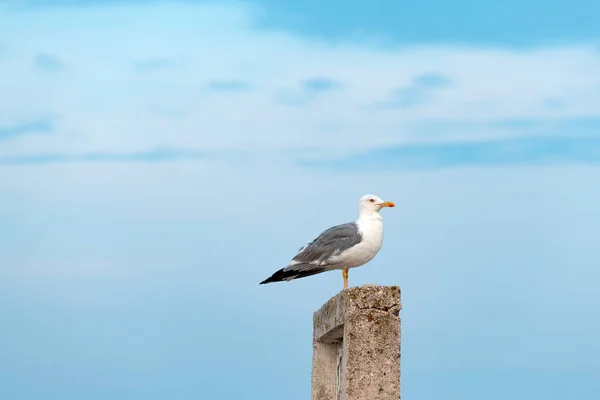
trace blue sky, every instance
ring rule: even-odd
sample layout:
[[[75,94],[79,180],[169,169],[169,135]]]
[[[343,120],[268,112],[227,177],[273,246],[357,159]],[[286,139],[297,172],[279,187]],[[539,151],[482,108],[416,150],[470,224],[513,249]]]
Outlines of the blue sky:
[[[342,288],[342,278],[333,272],[285,284],[257,285],[287,262],[301,245],[331,225],[355,219],[358,197],[370,192],[397,203],[397,208],[384,211],[386,230],[383,251],[367,266],[350,272],[350,285],[376,283],[403,287],[402,395],[411,399],[596,399],[600,388],[600,321],[596,316],[600,301],[597,241],[600,218],[600,28],[593,19],[600,6],[591,2],[506,2],[496,5],[473,2],[284,2],[40,1],[6,2],[0,9],[0,255],[0,386],[3,398],[20,399],[262,399],[306,399],[310,394],[312,312]]]

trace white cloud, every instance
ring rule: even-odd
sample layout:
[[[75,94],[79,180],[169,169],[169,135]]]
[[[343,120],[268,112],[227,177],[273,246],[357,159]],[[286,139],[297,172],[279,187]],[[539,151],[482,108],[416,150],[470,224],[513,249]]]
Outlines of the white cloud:
[[[485,127],[488,122],[507,119],[531,118],[548,121],[600,115],[600,54],[593,46],[579,45],[522,50],[442,46],[411,46],[383,49],[366,45],[328,44],[279,32],[261,31],[252,25],[258,11],[245,6],[165,5],[104,6],[80,8],[40,8],[20,12],[7,10],[0,19],[6,38],[6,55],[0,64],[0,123],[9,124],[42,115],[58,115],[56,136],[32,137],[2,143],[0,155],[11,156],[35,152],[129,151],[166,146],[213,150],[250,148],[266,151],[291,148],[325,148],[337,153],[364,148],[424,140],[441,140],[483,139],[524,133]],[[451,85],[429,93],[430,102],[412,108],[377,110],[370,106],[387,99],[395,89],[409,84],[416,75],[436,72],[451,79]],[[282,90],[299,88],[303,80],[322,75],[344,82],[343,90],[327,92],[303,107],[290,107],[276,102]],[[64,70],[50,76],[34,69],[34,58],[41,52],[54,55],[64,63]],[[215,93],[204,88],[211,80],[241,80],[249,83],[253,90],[244,92]],[[139,73],[135,65],[149,59],[170,60],[169,67]],[[443,121],[483,124],[484,128],[470,131],[444,125]],[[442,121],[433,133],[427,121]]]

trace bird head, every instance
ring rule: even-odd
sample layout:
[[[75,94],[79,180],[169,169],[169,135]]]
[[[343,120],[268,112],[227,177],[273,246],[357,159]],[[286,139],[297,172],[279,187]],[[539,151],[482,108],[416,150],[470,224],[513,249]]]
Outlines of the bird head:
[[[359,207],[361,212],[379,212],[382,208],[387,207],[395,207],[394,203],[390,201],[383,201],[380,197],[373,195],[369,194],[362,196],[359,203]]]

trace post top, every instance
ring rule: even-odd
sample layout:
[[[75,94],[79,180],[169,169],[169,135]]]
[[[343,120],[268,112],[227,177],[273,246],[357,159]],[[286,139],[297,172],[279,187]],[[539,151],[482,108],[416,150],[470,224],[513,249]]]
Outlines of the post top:
[[[313,332],[315,340],[329,342],[337,341],[346,319],[349,315],[367,310],[374,312],[381,312],[390,313],[397,316],[401,308],[401,291],[399,286],[364,285],[360,287],[351,287],[343,290],[329,300],[318,310],[314,312],[313,318],[314,332]]]
[[[357,307],[363,309],[376,309],[387,312],[392,309],[397,309],[396,313],[401,310],[401,290],[399,286],[383,286],[371,284],[366,284],[360,287],[351,287],[342,291],[337,295],[347,295],[349,300]]]

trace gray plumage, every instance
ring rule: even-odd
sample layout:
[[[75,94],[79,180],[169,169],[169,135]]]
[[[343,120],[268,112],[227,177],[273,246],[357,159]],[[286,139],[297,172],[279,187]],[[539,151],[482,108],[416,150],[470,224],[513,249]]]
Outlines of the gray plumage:
[[[302,247],[294,257],[288,266],[279,270],[260,284],[305,277],[326,271],[332,265],[331,258],[338,255],[356,245],[362,241],[362,236],[359,231],[358,225],[354,222],[343,224],[332,227],[324,231],[316,238],[311,242]]]
[[[331,257],[337,255],[361,242],[362,238],[359,232],[358,226],[355,222],[351,222],[330,228],[321,233],[317,238],[300,249],[290,264],[283,270],[299,270],[298,266],[310,264],[313,268],[315,265],[322,266],[327,266]]]

